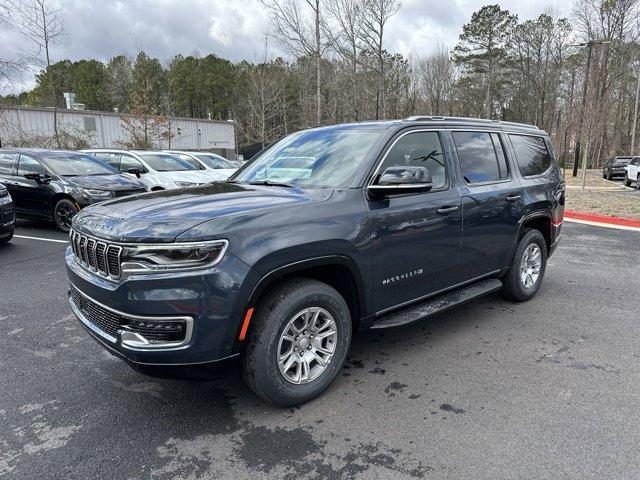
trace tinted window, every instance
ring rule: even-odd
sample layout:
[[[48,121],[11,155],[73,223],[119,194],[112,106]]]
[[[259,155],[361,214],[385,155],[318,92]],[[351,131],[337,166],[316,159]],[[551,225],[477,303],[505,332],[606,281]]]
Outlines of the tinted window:
[[[508,168],[503,146],[500,136],[496,133],[492,133],[491,136],[498,160],[498,166],[500,175],[500,179],[507,179],[509,176]]]
[[[393,166],[421,166],[428,169],[433,181],[433,189],[443,188],[446,183],[446,174],[441,146],[438,133],[436,132],[416,132],[402,136],[393,146],[389,151],[379,169],[379,174],[383,173],[386,168]]]
[[[45,176],[45,170],[42,164],[35,159],[31,157],[24,155],[20,155],[18,166],[18,175],[20,176],[25,175],[31,173],[35,173]]]
[[[0,153],[0,174],[13,174],[13,166],[16,154],[10,153]]]
[[[51,151],[41,157],[45,164],[56,174],[62,176],[79,176],[102,175],[111,175],[118,172],[106,163],[88,154],[69,152],[55,152]]]
[[[510,137],[521,174],[526,177],[540,174],[546,171],[549,167],[551,163],[551,157],[549,151],[543,138],[523,135],[510,135]]]
[[[122,154],[121,156],[119,168],[121,172],[126,172],[129,170],[135,169],[142,173],[146,172],[146,170],[142,164],[142,163],[133,157],[129,155]]]
[[[214,154],[208,154],[195,154],[196,157],[203,162],[209,167],[215,169],[233,169],[238,168],[234,164],[223,158]]]
[[[492,134],[483,132],[454,132],[453,136],[461,168],[465,182],[471,184],[498,181],[508,176],[506,169],[506,163],[499,138],[495,135],[498,149],[502,157],[502,168],[500,165],[494,142],[492,138]]]
[[[93,155],[97,158],[107,163],[112,167],[117,169],[119,164],[120,155],[119,153],[103,152],[98,152]]]
[[[173,154],[177,156],[182,160],[188,163],[196,169],[200,170],[204,170],[205,168],[199,162],[188,155],[184,154]]]
[[[154,170],[159,171],[175,171],[196,170],[193,166],[175,156],[169,154],[155,153],[139,153],[140,157]]]

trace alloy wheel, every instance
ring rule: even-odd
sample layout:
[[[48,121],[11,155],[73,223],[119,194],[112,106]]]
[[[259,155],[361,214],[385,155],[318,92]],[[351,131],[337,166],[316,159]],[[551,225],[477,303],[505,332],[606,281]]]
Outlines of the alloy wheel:
[[[67,230],[71,228],[73,218],[76,212],[70,205],[63,203],[58,205],[56,209],[56,217],[58,221],[58,225],[63,228]]]
[[[542,255],[539,246],[535,243],[531,243],[526,249],[520,264],[520,279],[523,286],[527,289],[529,289],[535,286],[539,278],[542,262]]]
[[[286,325],[280,337],[277,353],[278,357],[278,365],[280,372],[287,381],[294,384],[303,384],[311,382],[323,373],[331,361],[336,349],[337,339],[337,327],[333,316],[325,309],[318,307],[310,307],[294,315]]]

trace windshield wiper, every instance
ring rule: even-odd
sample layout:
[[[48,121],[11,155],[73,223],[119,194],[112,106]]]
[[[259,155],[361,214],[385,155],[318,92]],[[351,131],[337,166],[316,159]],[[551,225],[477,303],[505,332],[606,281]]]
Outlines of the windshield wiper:
[[[263,180],[265,181],[257,181],[247,182],[247,184],[252,185],[274,186],[277,186],[289,188],[294,188],[294,186],[288,183],[274,182],[267,180]]]

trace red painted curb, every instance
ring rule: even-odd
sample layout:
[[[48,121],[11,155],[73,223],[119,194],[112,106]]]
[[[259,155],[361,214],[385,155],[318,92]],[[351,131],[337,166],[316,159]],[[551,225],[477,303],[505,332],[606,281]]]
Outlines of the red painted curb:
[[[606,224],[616,225],[640,228],[640,221],[631,219],[620,218],[600,215],[570,211],[565,211],[564,216],[571,219],[588,221]]]

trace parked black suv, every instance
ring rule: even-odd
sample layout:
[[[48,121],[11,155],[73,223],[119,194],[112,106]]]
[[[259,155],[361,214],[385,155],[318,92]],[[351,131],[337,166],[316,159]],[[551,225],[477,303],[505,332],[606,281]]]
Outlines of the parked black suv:
[[[631,162],[632,156],[616,156],[618,157],[608,158],[603,167],[603,178],[611,180],[615,177],[624,177],[625,173],[625,167]]]
[[[14,199],[16,214],[20,217],[53,220],[59,230],[67,232],[70,228],[72,218],[79,210],[87,205],[113,198],[147,191],[147,187],[141,182],[122,175],[110,166],[90,155],[73,151],[28,149],[0,149],[0,182],[4,183]]]
[[[12,198],[5,186],[0,183],[0,245],[8,243],[13,237],[15,225],[15,213]]]
[[[529,125],[456,118],[413,117],[407,120],[332,126],[301,131],[279,141],[243,167],[226,182],[115,200],[87,208],[74,218],[70,247],[66,250],[70,306],[91,335],[107,349],[141,371],[155,375],[163,365],[225,364],[240,359],[245,380],[258,395],[278,405],[295,405],[310,400],[329,386],[341,369],[354,331],[368,328],[379,329],[406,324],[500,288],[508,298],[521,302],[533,298],[540,286],[548,260],[559,240],[564,210],[564,183],[545,132]]]

